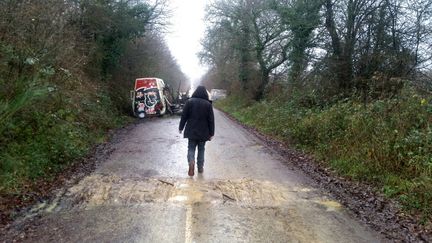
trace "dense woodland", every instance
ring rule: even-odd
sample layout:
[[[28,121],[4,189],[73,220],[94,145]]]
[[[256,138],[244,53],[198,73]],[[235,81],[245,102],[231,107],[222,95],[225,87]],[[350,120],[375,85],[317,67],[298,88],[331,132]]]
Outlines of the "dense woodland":
[[[415,83],[430,91],[432,56],[432,1],[428,0],[308,0],[248,0],[226,1],[215,1],[207,7],[207,15],[208,27],[201,54],[202,61],[210,65],[211,69],[206,80],[212,85],[235,89],[239,86],[242,91],[248,91],[255,100],[261,99],[267,88],[280,84],[295,89],[309,88],[326,97],[338,96],[342,97],[350,95],[354,92],[373,93],[377,96],[399,91],[407,80]]]
[[[166,1],[68,0],[45,0],[41,1],[25,0],[0,0],[0,7],[0,197],[0,204],[11,195],[21,195],[26,199],[25,191],[31,190],[33,183],[41,178],[48,179],[78,158],[83,157],[94,144],[105,141],[108,130],[129,121],[130,108],[129,93],[133,88],[135,78],[155,76],[163,79],[176,90],[180,82],[186,83],[186,79],[167,47],[162,36],[168,25],[169,11]]]
[[[421,211],[425,217],[430,217],[432,206],[432,107],[431,103],[432,81],[432,0],[215,0],[208,5],[206,18],[207,28],[200,57],[210,68],[202,81],[210,87],[225,88],[231,92],[230,98],[218,105],[241,121],[314,155],[339,173],[353,179],[375,184],[380,192],[397,199],[407,208]]]

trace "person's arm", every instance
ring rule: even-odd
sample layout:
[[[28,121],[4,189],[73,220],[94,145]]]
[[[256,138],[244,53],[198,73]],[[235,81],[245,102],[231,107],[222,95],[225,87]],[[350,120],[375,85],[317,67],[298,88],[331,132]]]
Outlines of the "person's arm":
[[[182,132],[189,117],[189,110],[190,102],[186,102],[185,106],[184,106],[180,122],[179,126],[179,130],[180,134]]]
[[[210,134],[210,139],[214,136],[215,132],[215,125],[214,116],[213,107],[211,104],[210,109],[210,110],[208,118],[208,122]]]

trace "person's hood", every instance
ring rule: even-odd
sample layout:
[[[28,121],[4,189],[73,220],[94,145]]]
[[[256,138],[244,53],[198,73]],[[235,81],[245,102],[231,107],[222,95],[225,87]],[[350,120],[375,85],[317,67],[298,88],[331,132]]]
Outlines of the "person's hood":
[[[209,101],[209,96],[207,91],[205,87],[203,86],[198,86],[197,88],[192,95],[192,98],[199,98],[204,99]]]

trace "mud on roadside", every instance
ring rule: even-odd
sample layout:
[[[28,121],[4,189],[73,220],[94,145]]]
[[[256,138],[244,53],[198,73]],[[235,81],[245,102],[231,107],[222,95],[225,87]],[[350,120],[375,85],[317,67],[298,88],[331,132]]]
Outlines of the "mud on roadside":
[[[340,176],[334,171],[325,167],[317,160],[313,156],[308,155],[290,147],[286,144],[275,139],[260,132],[254,128],[243,124],[231,115],[221,110],[227,117],[255,135],[264,142],[264,144],[285,158],[285,163],[296,166],[313,179],[318,186],[329,192],[344,206],[354,213],[357,218],[371,227],[383,235],[389,240],[397,242],[432,242],[432,225],[422,225],[420,215],[412,215],[402,210],[400,205],[396,201],[386,198],[378,192],[378,189],[372,185],[364,183],[356,182]]]
[[[65,188],[76,183],[89,174],[94,171],[98,164],[108,158],[113,151],[113,145],[122,140],[127,133],[137,125],[140,121],[119,128],[108,131],[107,141],[103,143],[95,145],[89,152],[88,155],[72,163],[66,168],[57,174],[50,180],[42,179],[33,183],[20,194],[14,195],[0,195],[0,237],[14,220],[25,214],[36,204],[42,202],[48,202],[53,201],[61,188]]]

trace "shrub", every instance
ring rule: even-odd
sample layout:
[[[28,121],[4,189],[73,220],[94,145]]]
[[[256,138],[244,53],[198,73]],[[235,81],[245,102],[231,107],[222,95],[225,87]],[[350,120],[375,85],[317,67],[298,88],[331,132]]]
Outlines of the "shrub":
[[[355,97],[337,102],[326,106],[313,108],[303,106],[302,99],[283,100],[279,99],[267,100],[247,106],[245,101],[235,97],[230,97],[225,101],[218,104],[224,110],[231,113],[242,122],[255,127],[265,133],[276,137],[285,142],[289,142],[300,148],[312,153],[342,174],[354,179],[372,182],[382,189],[384,193],[390,197],[397,197],[409,209],[420,209],[426,213],[430,212],[432,196],[430,192],[431,187],[432,167],[432,110],[431,97],[421,97],[413,90],[406,88],[396,97],[376,100],[368,104],[361,103]]]

